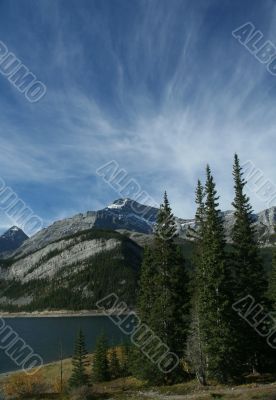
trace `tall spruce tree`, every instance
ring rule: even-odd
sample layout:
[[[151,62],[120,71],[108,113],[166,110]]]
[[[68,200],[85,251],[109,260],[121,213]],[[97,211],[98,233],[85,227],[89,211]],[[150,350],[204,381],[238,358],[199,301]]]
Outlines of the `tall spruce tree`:
[[[187,342],[187,358],[193,369],[200,384],[205,385],[208,383],[206,378],[207,372],[206,355],[204,351],[204,347],[202,327],[202,322],[199,313],[199,297],[200,291],[204,290],[204,278],[202,258],[202,244],[204,228],[205,212],[205,208],[204,201],[205,197],[204,188],[202,185],[200,180],[198,180],[196,191],[195,204],[196,202],[197,207],[195,215],[195,228],[189,228],[188,235],[194,242],[193,260],[194,270],[193,277],[191,285],[193,290],[192,306],[191,311],[191,322]]]
[[[92,377],[94,382],[104,382],[109,380],[110,378],[109,370],[108,355],[108,345],[107,340],[105,335],[102,335],[97,339],[95,351],[93,358],[92,371]]]
[[[225,241],[223,223],[220,210],[218,208],[218,198],[213,177],[209,166],[207,166],[207,176],[205,188],[206,198],[204,209],[204,219],[201,248],[201,257],[200,268],[197,272],[197,281],[199,286],[197,303],[200,328],[201,335],[204,346],[203,350],[206,357],[207,372],[208,376],[215,378],[221,382],[226,382],[233,378],[236,372],[235,365],[236,342],[234,332],[232,328],[232,300],[229,286],[230,276],[225,249]]]
[[[272,260],[272,267],[271,272],[269,277],[269,281],[268,296],[270,301],[271,301],[273,309],[275,310],[276,308],[276,247],[275,245],[273,249]]]
[[[252,207],[247,196],[244,192],[244,188],[246,184],[237,154],[235,153],[233,171],[235,195],[233,203],[235,221],[232,233],[233,250],[232,253],[232,265],[235,284],[234,288],[235,302],[249,295],[254,297],[256,304],[260,304],[264,306],[266,302],[265,295],[267,288],[267,283],[265,277],[265,273],[261,259],[253,223]],[[237,325],[237,330],[239,334],[240,352],[240,361],[245,367],[250,366],[252,370],[259,369],[263,351],[263,341],[247,322],[239,318]]]
[[[73,368],[71,378],[70,376],[69,385],[72,387],[78,387],[86,385],[89,383],[89,377],[86,371],[87,365],[88,367],[87,352],[85,346],[85,339],[83,334],[81,330],[80,330],[76,339],[73,358],[72,359]]]
[[[147,324],[169,349],[178,356],[182,357],[184,353],[188,327],[189,302],[188,287],[188,278],[185,267],[185,262],[180,249],[175,242],[177,231],[174,217],[172,213],[166,192],[164,193],[164,201],[159,210],[154,237],[154,243],[152,248],[148,248],[145,253],[140,284],[140,293],[138,303],[138,308],[139,316],[143,322]],[[178,379],[179,371],[171,374],[164,374],[159,371],[157,367],[136,351],[133,352],[136,354],[135,367],[132,372],[137,375],[140,369],[139,377],[160,383],[165,382],[169,383]]]
[[[144,252],[139,285],[138,306],[138,311],[139,317],[143,323],[145,323],[152,329],[153,308],[156,300],[156,285],[157,269],[154,257],[154,252],[152,247],[146,245]],[[160,384],[164,382],[163,375],[159,370],[155,364],[153,364],[141,350],[141,349],[135,346],[128,347],[128,362],[127,371],[139,379],[147,381],[153,384]]]
[[[185,348],[185,344],[187,336],[189,308],[190,304],[188,290],[188,277],[185,266],[185,261],[182,255],[180,248],[176,243],[177,231],[174,217],[168,199],[166,191],[164,197],[164,201],[160,208],[157,220],[157,227],[155,236],[154,253],[154,258],[157,270],[156,279],[156,296],[152,311],[152,327],[173,352],[182,358]]]
[[[242,297],[249,294],[253,295],[257,302],[263,303],[265,297],[266,283],[265,275],[263,265],[261,260],[259,248],[257,242],[255,229],[253,224],[254,222],[252,208],[250,204],[249,199],[244,192],[244,188],[247,182],[243,179],[243,174],[237,154],[235,154],[234,159],[233,173],[234,181],[235,197],[233,202],[235,222],[232,232],[233,254],[236,264],[235,272],[237,277],[237,293]]]
[[[187,350],[186,355],[189,362],[200,384],[204,386],[207,384],[207,363],[206,354],[204,348],[204,344],[202,328],[202,322],[200,318],[198,296],[198,291],[195,291],[192,304],[191,317],[191,321],[188,338],[187,339]]]
[[[141,268],[141,272],[139,286],[140,287],[139,292],[138,301],[139,317],[144,321],[148,319],[152,311],[152,308],[156,298],[155,291],[155,284],[156,272],[157,272],[152,249],[148,246],[145,246],[142,264]]]
[[[192,239],[194,243],[193,252],[193,257],[192,257],[194,268],[193,278],[191,284],[194,294],[193,298],[198,299],[197,292],[202,284],[197,280],[203,279],[202,269],[202,265],[203,235],[204,231],[205,211],[205,190],[200,180],[198,180],[197,186],[195,194],[195,202],[197,207],[195,215],[195,228],[189,227],[188,233],[188,237]],[[196,301],[193,301],[194,306]]]

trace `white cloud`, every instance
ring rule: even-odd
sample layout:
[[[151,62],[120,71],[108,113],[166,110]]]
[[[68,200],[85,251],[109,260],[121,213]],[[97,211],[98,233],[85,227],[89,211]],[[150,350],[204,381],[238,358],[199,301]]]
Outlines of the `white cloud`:
[[[50,71],[62,71],[62,85],[57,87],[53,84],[48,87],[47,97],[36,108],[25,106],[20,113],[23,123],[11,117],[1,117],[0,145],[3,150],[0,162],[1,176],[12,182],[50,182],[65,186],[70,177],[79,181],[95,172],[100,165],[112,159],[117,160],[159,204],[163,190],[167,189],[174,209],[179,216],[191,217],[194,211],[193,191],[198,177],[203,177],[206,163],[210,163],[218,185],[222,209],[230,208],[233,194],[231,173],[233,153],[238,152],[242,160],[251,159],[273,182],[275,169],[273,140],[276,126],[275,99],[269,89],[275,78],[270,76],[264,66],[260,64],[233,39],[229,29],[229,36],[213,36],[208,51],[202,47],[207,2],[200,2],[194,7],[187,7],[183,22],[177,21],[179,32],[175,31],[177,10],[166,7],[157,9],[148,2],[142,2],[145,8],[139,25],[129,33],[128,42],[123,42],[121,37],[113,39],[106,20],[91,24],[91,18],[80,11],[83,19],[82,34],[102,34],[105,47],[102,51],[110,56],[107,60],[114,69],[115,89],[116,98],[104,103],[93,90],[97,84],[97,75],[92,61],[86,57],[85,46],[78,35],[71,48],[66,40],[67,19],[59,28],[59,11],[55,9],[54,27],[57,33],[57,38],[48,67]],[[93,190],[93,206],[99,208],[103,205],[102,194],[106,189],[97,181],[98,196]],[[83,74],[86,69],[89,77],[95,73],[93,83],[87,79],[87,85],[80,86],[75,79],[78,73]],[[80,204],[89,206],[89,198],[70,187],[71,195],[79,198]],[[251,197],[255,209],[260,210],[267,206],[252,192]],[[174,41],[177,53],[172,66],[170,57]],[[68,215],[68,210],[62,210],[62,203],[59,216]],[[19,116],[10,111],[10,115]],[[271,20],[275,12],[274,6]]]

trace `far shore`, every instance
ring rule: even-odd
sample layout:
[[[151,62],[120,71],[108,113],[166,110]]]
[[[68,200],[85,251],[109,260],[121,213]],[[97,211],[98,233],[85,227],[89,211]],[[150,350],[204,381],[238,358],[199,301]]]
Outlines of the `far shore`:
[[[49,317],[86,317],[105,316],[109,314],[114,315],[123,313],[120,310],[113,309],[115,310],[108,310],[104,312],[100,310],[83,310],[79,311],[61,310],[52,310],[54,311],[48,310],[43,311],[25,312],[15,312],[17,313],[1,312],[0,310],[0,317],[5,318],[14,318]]]

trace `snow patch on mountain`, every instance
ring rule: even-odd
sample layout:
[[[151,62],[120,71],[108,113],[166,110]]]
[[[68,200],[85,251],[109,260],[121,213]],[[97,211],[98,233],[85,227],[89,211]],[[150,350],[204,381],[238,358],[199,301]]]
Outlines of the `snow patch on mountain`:
[[[128,199],[120,199],[107,206],[107,209],[123,209],[123,208],[127,203],[130,200]]]

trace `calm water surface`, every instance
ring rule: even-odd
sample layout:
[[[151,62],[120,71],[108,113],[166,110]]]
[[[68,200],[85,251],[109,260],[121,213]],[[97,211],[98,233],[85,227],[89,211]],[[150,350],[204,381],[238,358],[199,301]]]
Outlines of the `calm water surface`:
[[[11,326],[26,343],[33,348],[34,352],[39,354],[45,363],[58,360],[60,352],[60,342],[62,342],[63,354],[64,358],[69,357],[73,354],[74,340],[79,329],[83,330],[86,340],[87,350],[90,351],[94,350],[97,337],[103,333],[107,336],[111,345],[115,345],[124,342],[126,338],[116,326],[105,316],[90,316],[88,317],[51,317],[11,318],[5,318],[6,324]],[[0,348],[0,373],[7,372],[19,369],[14,362],[7,357]]]

